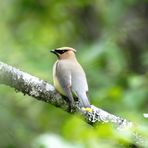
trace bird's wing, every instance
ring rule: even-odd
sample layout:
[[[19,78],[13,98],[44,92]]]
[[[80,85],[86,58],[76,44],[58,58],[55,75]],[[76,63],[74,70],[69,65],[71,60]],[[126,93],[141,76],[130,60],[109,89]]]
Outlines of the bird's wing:
[[[69,100],[71,105],[75,102],[74,101],[71,89],[71,74],[70,69],[69,71],[64,63],[61,62],[63,61],[59,61],[58,63],[57,61],[56,68],[56,76],[60,84]]]
[[[88,98],[86,92],[88,91],[88,87],[86,78],[85,73],[83,69],[80,64],[76,63],[75,64],[74,66],[73,64],[73,68],[71,72],[72,74],[72,90],[74,93],[78,98],[80,102],[80,106],[83,107],[90,107],[89,99]]]
[[[86,77],[85,73],[83,69],[79,63],[75,63],[73,66],[72,71],[71,69],[72,81],[72,88],[76,91],[82,90],[80,91],[82,92],[87,92],[88,90],[88,86]]]

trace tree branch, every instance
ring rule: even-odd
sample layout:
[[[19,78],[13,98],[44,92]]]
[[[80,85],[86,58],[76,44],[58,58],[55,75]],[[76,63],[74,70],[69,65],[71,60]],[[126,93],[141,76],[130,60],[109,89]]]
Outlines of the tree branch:
[[[0,62],[0,84],[4,84],[9,86],[15,89],[16,90],[33,97],[39,100],[49,103],[66,111],[68,111],[68,104],[62,97],[55,89],[52,85],[38,78],[13,67],[6,64],[2,62]],[[92,125],[94,122],[95,124],[98,122],[110,122],[116,124],[119,128],[122,127],[131,127],[132,123],[126,120],[111,114],[101,109],[96,107],[93,105],[91,105],[93,111],[92,112],[88,112],[80,109],[77,109],[76,112],[80,114],[85,118],[88,123]]]

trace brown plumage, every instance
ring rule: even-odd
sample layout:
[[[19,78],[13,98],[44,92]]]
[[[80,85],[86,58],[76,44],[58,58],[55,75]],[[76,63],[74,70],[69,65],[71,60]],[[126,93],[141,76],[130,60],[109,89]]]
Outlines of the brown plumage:
[[[75,95],[78,99],[80,103],[79,104],[82,109],[82,107],[86,108],[90,108],[90,105],[89,100],[86,93],[88,92],[88,87],[86,78],[84,70],[78,62],[75,55],[76,50],[72,48],[68,47],[61,47],[63,48],[58,48],[54,50],[50,51],[57,55],[58,59],[54,65],[53,70],[53,77],[55,88],[63,95],[68,97],[70,108],[73,106],[74,102],[74,97]]]

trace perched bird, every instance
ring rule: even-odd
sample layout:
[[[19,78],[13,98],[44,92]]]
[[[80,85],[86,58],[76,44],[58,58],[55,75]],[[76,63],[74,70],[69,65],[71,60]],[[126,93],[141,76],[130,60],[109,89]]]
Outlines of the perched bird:
[[[61,47],[63,48],[58,48],[54,50],[51,50],[51,52],[57,55],[58,59],[55,63],[53,67],[53,77],[54,85],[58,92],[67,97],[68,99],[69,104],[69,108],[72,109],[75,100],[73,99],[77,98],[79,102],[79,107],[87,110],[87,109],[91,108],[91,106],[88,97],[87,98],[88,87],[85,73],[83,69],[79,63],[78,62],[75,55],[76,50],[70,47]]]

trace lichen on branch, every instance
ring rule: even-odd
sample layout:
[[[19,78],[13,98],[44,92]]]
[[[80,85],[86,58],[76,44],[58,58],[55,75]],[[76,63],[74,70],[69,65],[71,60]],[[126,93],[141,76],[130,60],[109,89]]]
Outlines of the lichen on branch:
[[[33,97],[33,98],[37,98],[35,99],[49,103],[66,111],[68,111],[68,103],[62,97],[55,89],[54,86],[53,86],[45,81],[38,78],[20,70],[16,68],[6,64],[2,62],[0,62],[0,84],[8,85],[16,90]],[[116,124],[119,128],[122,127],[122,128],[127,127],[131,127],[132,125],[132,123],[122,118],[111,114],[101,109],[96,107],[93,105],[91,105],[91,107],[93,111],[91,112],[82,111],[81,109],[77,109],[76,112],[82,115],[87,122],[92,125],[94,122],[95,124],[98,122],[108,122]]]

